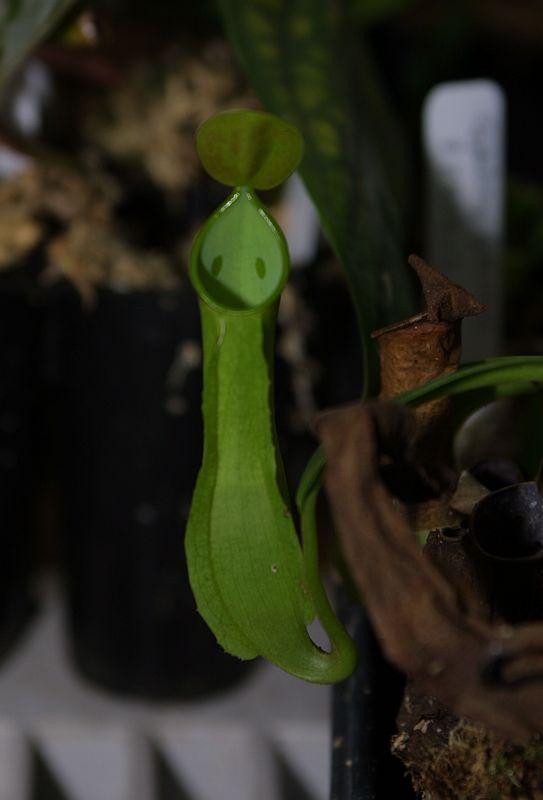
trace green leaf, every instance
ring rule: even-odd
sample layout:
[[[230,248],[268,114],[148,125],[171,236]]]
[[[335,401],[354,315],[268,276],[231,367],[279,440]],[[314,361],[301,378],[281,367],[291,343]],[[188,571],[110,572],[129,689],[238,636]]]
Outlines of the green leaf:
[[[452,397],[473,392],[485,391],[485,403],[503,396],[540,390],[543,383],[543,356],[512,356],[489,359],[465,365],[456,372],[438,378],[397,397],[397,401],[409,406],[414,406],[444,397]]]
[[[433,400],[450,397],[457,401],[454,413],[455,428],[459,426],[469,415],[479,408],[501,397],[540,392],[543,387],[543,356],[512,356],[489,359],[465,365],[456,372],[442,376],[396,397],[396,401],[405,405],[414,407]],[[304,470],[297,494],[297,506],[303,510],[311,493],[322,480],[322,473],[326,463],[323,449],[319,446],[313,454]]]
[[[7,0],[0,21],[0,85],[1,87],[32,48],[36,46],[54,27],[60,20],[64,14],[73,4],[74,0]]]
[[[330,683],[346,678],[354,668],[355,652],[352,642],[332,612],[319,577],[314,505],[316,498],[309,497],[302,526],[304,546],[303,553],[293,522],[281,459],[277,448],[273,401],[274,335],[279,296],[288,275],[288,255],[284,236],[252,191],[244,187],[236,189],[200,230],[191,251],[190,276],[200,299],[204,349],[204,456],[193,498],[185,540],[190,581],[200,612],[225,650],[243,659],[263,656],[292,674],[311,681]],[[322,651],[311,641],[306,625],[318,614],[331,642],[331,652]]]
[[[248,186],[263,190],[270,189],[281,183],[296,169],[303,155],[303,139],[296,128],[272,114],[249,110],[233,110],[217,114],[204,122],[197,131],[197,150],[204,168],[216,180],[229,186]]]
[[[356,25],[347,0],[219,0],[228,34],[238,53],[251,82],[267,108],[294,123],[305,140],[305,153],[300,172],[319,212],[325,232],[346,270],[361,329],[366,363],[365,384],[367,394],[376,393],[378,382],[378,360],[370,334],[373,329],[405,317],[412,311],[410,285],[402,255],[402,227],[399,209],[405,195],[405,163],[403,143],[382,92],[366,45]]]
[[[310,458],[305,468],[298,486],[296,497],[296,504],[300,512],[303,513],[308,498],[318,485],[319,489],[321,485],[322,473],[326,463],[323,447],[319,445]]]

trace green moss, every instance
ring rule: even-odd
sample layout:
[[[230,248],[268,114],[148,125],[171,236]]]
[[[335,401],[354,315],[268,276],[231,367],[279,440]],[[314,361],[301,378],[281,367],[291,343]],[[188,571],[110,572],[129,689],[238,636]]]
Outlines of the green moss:
[[[424,766],[420,767],[422,760],[407,765],[415,786],[425,800],[509,800],[537,800],[543,798],[543,735],[539,735],[525,745],[512,744],[499,739],[487,730],[462,720],[450,733],[447,747],[438,747],[433,739],[428,737],[428,748],[424,753]]]

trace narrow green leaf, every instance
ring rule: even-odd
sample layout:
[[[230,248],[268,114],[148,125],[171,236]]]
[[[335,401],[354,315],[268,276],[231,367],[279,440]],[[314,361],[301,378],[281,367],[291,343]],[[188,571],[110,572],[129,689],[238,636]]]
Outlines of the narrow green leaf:
[[[399,207],[405,196],[405,162],[402,142],[379,85],[367,47],[356,25],[349,0],[219,0],[228,34],[239,55],[251,82],[267,108],[294,123],[305,139],[305,153],[300,172],[319,212],[325,232],[346,270],[361,329],[365,355],[365,388],[367,394],[375,393],[378,381],[378,364],[370,334],[373,329],[406,316],[412,311],[410,286],[402,256],[402,228]]]
[[[489,359],[463,366],[457,372],[442,376],[396,397],[396,401],[405,405],[415,407],[424,403],[446,397],[453,397],[457,403],[453,411],[456,428],[472,413],[479,408],[501,397],[538,392],[543,388],[543,356],[512,356]],[[297,495],[297,506],[303,510],[311,493],[321,481],[325,463],[324,451],[319,446],[308,462],[301,479]]]
[[[438,378],[397,397],[397,401],[407,405],[415,405],[445,397],[454,396],[481,390],[491,390],[486,396],[488,401],[506,395],[538,390],[543,382],[543,356],[512,356],[489,359],[465,365],[456,372]]]
[[[74,0],[8,0],[0,14],[0,88],[32,48],[33,48],[49,33],[60,20],[65,12],[73,5]]]
[[[298,486],[296,497],[296,505],[302,514],[309,496],[317,486],[321,486],[322,473],[326,463],[323,447],[318,446],[310,458],[305,468]]]
[[[200,159],[207,172],[218,181],[229,186],[250,186],[257,189],[270,189],[281,183],[296,169],[303,155],[303,139],[296,128],[272,114],[249,110],[233,110],[217,114],[204,122],[197,131],[197,148]]]

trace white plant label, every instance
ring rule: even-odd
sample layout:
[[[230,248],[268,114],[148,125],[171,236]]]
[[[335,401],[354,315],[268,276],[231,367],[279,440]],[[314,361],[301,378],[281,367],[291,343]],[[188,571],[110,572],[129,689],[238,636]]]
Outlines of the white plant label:
[[[292,269],[304,268],[315,259],[318,249],[320,230],[320,223],[318,214],[308,193],[298,173],[294,173],[286,182],[281,200],[281,205],[279,209],[274,211],[274,215],[284,232],[288,245]]]
[[[423,108],[423,146],[426,170],[425,259],[471,292],[488,307],[485,314],[464,322],[464,359],[471,360],[495,355],[500,353],[502,334],[503,258],[506,105],[502,88],[487,79],[440,84],[429,93]]]

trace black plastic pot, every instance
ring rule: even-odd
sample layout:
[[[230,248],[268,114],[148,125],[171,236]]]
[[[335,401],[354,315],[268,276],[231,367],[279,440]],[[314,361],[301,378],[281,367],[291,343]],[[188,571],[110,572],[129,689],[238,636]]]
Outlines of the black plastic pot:
[[[396,731],[396,720],[405,687],[405,676],[392,667],[384,658],[365,611],[359,606],[344,605],[340,610],[341,617],[353,636],[357,645],[359,660],[357,669],[349,679],[333,688],[332,771],[331,800],[415,800],[416,796],[402,762],[391,753],[391,741]]]
[[[35,263],[31,262],[0,274],[0,531],[2,556],[0,560],[0,658],[7,654],[29,619],[35,606],[35,597],[32,589],[31,572],[33,517],[32,502],[34,486],[34,443],[35,407],[39,378],[39,341],[42,318],[42,310],[35,293]]]
[[[198,613],[189,587],[183,544],[183,534],[202,451],[202,428],[200,415],[199,320],[195,297],[189,290],[166,293],[148,292],[122,294],[100,289],[94,309],[85,312],[78,302],[65,303],[63,314],[64,349],[62,478],[64,503],[64,557],[71,652],[80,672],[92,681],[117,692],[159,699],[192,696],[224,687],[239,679],[247,667],[221,650]]]

